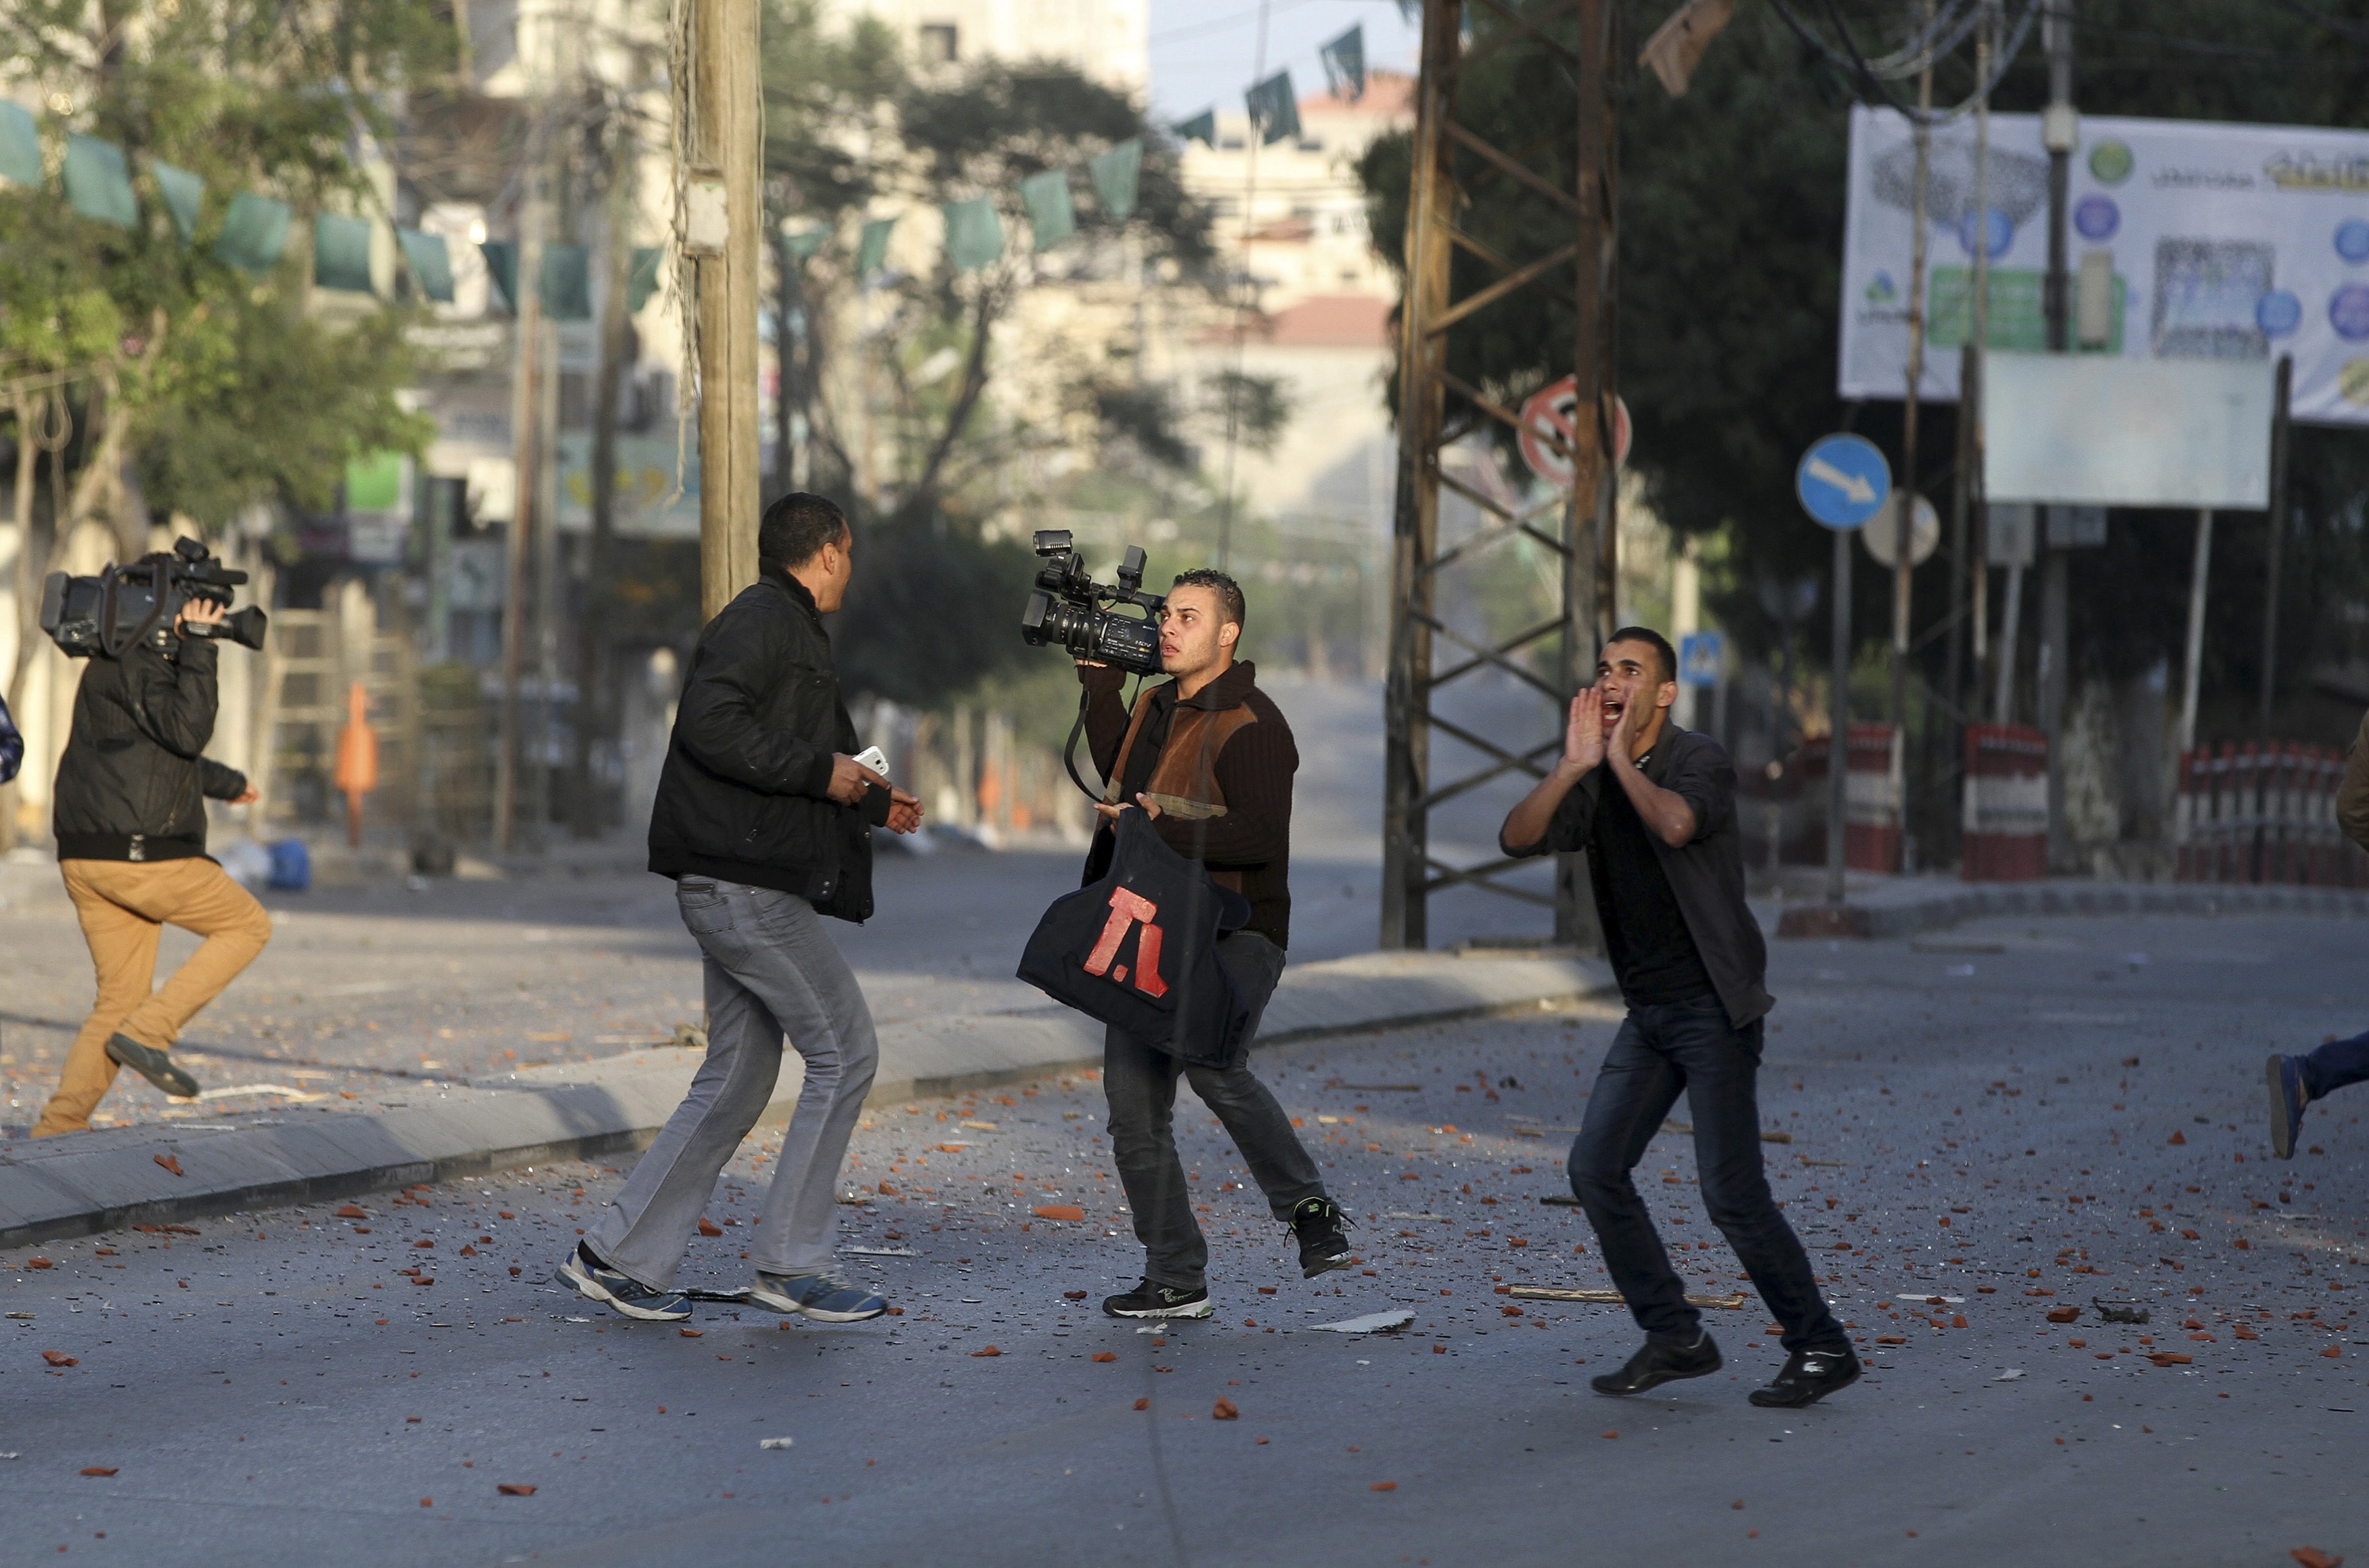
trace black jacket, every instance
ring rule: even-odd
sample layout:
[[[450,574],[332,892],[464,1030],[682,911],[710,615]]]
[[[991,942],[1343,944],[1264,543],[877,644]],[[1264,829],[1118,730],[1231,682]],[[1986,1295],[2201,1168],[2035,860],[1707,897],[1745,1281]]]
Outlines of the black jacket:
[[[1734,795],[1736,776],[1729,755],[1711,737],[1671,725],[1654,746],[1642,771],[1649,781],[1685,798],[1696,818],[1694,837],[1675,849],[1654,834],[1647,834],[1699,954],[1734,1027],[1739,1030],[1768,1013],[1774,1002],[1765,988],[1767,949],[1759,926],[1745,903],[1744,869]],[[1588,847],[1602,790],[1619,787],[1605,764],[1582,777],[1559,806],[1541,843],[1501,846],[1512,857],[1581,851]],[[1620,918],[1606,881],[1592,864],[1591,879],[1600,919],[1608,929]]]
[[[843,807],[828,798],[834,753],[854,753],[859,744],[838,688],[828,635],[809,591],[777,567],[770,567],[704,628],[692,656],[658,790],[649,830],[649,870],[672,877],[697,875],[796,894],[827,914],[861,922],[872,913],[870,827],[887,819],[887,794],[875,788],[863,807]]]
[[[0,698],[0,784],[7,783],[17,775],[24,752],[24,743],[13,722],[4,698]]]
[[[69,739],[61,760],[54,789],[53,828],[60,859],[151,861],[203,856],[208,827],[202,798],[233,799],[246,789],[242,773],[202,756],[217,714],[216,645],[205,639],[167,639],[164,651],[142,642],[117,658],[90,658],[75,697]]]

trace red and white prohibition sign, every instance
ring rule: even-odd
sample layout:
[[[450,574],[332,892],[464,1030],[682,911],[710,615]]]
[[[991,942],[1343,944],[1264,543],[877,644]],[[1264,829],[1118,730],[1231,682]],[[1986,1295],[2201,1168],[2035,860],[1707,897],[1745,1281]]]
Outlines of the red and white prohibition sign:
[[[1525,402],[1520,411],[1519,450],[1528,466],[1536,475],[1560,487],[1568,487],[1574,480],[1574,466],[1567,446],[1559,449],[1551,441],[1574,441],[1577,404],[1575,377],[1567,376],[1539,390]],[[1616,396],[1612,453],[1615,469],[1624,465],[1631,446],[1633,431],[1626,402]]]

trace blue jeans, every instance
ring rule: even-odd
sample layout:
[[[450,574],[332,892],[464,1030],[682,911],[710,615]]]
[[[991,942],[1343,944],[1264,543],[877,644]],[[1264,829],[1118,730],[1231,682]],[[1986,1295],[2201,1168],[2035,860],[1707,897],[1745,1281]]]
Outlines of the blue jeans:
[[[1608,1268],[1638,1325],[1654,1340],[1691,1345],[1700,1330],[1700,1312],[1689,1304],[1631,1175],[1682,1092],[1689,1101],[1701,1195],[1709,1218],[1720,1229],[1782,1331],[1788,1351],[1844,1349],[1848,1337],[1828,1309],[1803,1248],[1772,1199],[1762,1162],[1757,1083],[1763,1034],[1760,1022],[1734,1030],[1718,998],[1707,994],[1680,1001],[1631,1008],[1603,1062],[1567,1167],[1571,1183],[1598,1237]]]
[[[2316,1101],[2344,1086],[2369,1080],[2369,1032],[2351,1038],[2326,1043],[2298,1059],[2303,1082],[2310,1098]]]

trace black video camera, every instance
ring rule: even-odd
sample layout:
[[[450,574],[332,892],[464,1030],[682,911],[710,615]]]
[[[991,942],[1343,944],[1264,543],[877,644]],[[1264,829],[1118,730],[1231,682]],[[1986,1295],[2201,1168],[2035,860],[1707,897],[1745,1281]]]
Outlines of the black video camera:
[[[1123,554],[1116,589],[1093,583],[1069,531],[1036,531],[1034,535],[1035,553],[1047,564],[1037,573],[1021,621],[1024,641],[1031,646],[1059,645],[1076,658],[1101,662],[1139,674],[1161,673],[1158,619],[1165,597],[1140,589],[1147,559],[1143,548],[1130,544]],[[1142,617],[1121,614],[1103,605],[1127,603],[1143,609]]]
[[[254,606],[227,614],[217,624],[178,623],[183,605],[193,600],[228,607],[248,574],[226,567],[200,542],[183,536],[169,552],[152,553],[131,566],[109,565],[96,576],[74,577],[61,571],[48,575],[38,623],[66,656],[84,658],[98,653],[112,659],[143,641],[161,651],[176,635],[236,642],[256,650],[263,647],[267,626],[266,612]]]

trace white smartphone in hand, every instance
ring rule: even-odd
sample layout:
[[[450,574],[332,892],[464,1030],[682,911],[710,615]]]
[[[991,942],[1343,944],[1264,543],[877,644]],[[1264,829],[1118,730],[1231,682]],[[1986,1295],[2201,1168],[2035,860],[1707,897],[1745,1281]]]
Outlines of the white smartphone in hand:
[[[866,748],[853,758],[855,761],[886,778],[889,776],[886,756],[876,744]]]

